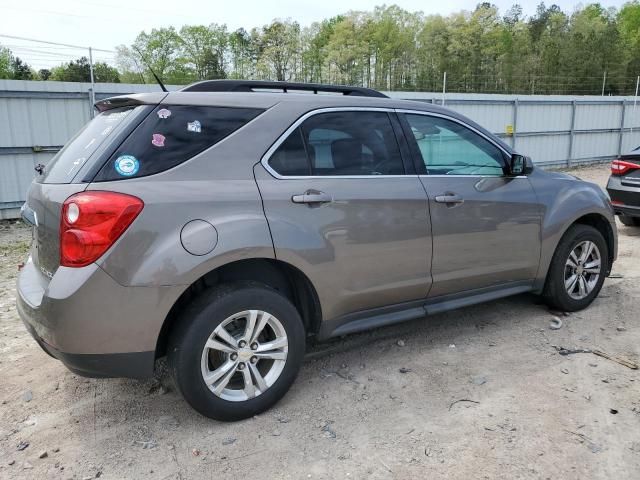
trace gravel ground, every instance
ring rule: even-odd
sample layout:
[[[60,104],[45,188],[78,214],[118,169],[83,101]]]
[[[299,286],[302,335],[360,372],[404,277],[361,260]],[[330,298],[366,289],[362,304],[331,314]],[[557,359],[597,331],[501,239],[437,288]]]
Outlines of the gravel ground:
[[[561,356],[553,346],[600,350],[638,362],[640,358],[640,318],[637,314],[640,294],[640,230],[619,225],[620,247],[618,260],[597,301],[587,310],[562,317],[563,327],[556,331],[549,328],[553,315],[531,295],[523,295],[338,340],[313,348],[292,390],[274,409],[250,420],[229,424],[209,420],[193,412],[174,390],[165,374],[148,381],[115,379],[99,380],[79,378],[42,352],[23,327],[16,313],[14,285],[18,265],[26,255],[31,233],[19,224],[0,223],[0,478],[107,479],[136,478],[179,479],[210,478],[451,478],[640,479],[640,372],[589,353]],[[604,184],[608,175],[607,165],[574,170],[577,176]]]

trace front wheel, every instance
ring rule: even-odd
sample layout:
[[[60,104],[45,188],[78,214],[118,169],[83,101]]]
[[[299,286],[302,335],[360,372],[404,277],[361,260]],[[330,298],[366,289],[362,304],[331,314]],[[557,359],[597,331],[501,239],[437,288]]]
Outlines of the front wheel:
[[[590,305],[601,290],[609,264],[608,250],[607,245],[601,233],[591,226],[578,224],[571,227],[562,238],[556,249],[548,273],[543,296],[548,304],[552,307],[564,311],[575,311],[583,309]]]
[[[179,391],[192,407],[205,416],[219,420],[230,421],[251,417],[271,407],[288,391],[300,368],[305,350],[305,333],[300,315],[290,301],[276,291],[265,286],[253,284],[223,287],[206,292],[195,300],[185,311],[170,339],[168,361],[172,375]]]

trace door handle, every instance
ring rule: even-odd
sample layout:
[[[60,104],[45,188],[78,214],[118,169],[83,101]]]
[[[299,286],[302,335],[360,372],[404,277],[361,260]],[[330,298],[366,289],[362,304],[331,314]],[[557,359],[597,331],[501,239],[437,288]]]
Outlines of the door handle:
[[[303,194],[293,195],[292,200],[293,203],[306,204],[316,204],[327,203],[332,202],[332,196],[321,191],[309,190]]]
[[[438,203],[455,204],[460,204],[464,202],[464,200],[461,195],[450,193],[448,193],[443,195],[439,195],[435,197],[435,201]]]

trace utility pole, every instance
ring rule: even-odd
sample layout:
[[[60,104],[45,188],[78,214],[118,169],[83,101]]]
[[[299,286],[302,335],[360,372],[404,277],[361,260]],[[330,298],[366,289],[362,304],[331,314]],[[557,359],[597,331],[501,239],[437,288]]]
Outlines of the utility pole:
[[[605,87],[607,75],[607,71],[605,69],[603,77],[602,89],[601,96],[604,96],[605,91]]]
[[[636,108],[638,95],[639,91],[640,81],[640,76],[637,77],[633,107],[633,111],[631,123],[630,132],[633,133],[633,123],[635,120]]]
[[[94,117],[95,91],[94,70],[93,66],[92,47],[89,47],[89,59],[90,73],[91,93],[90,97],[91,103],[91,116]]]
[[[443,81],[442,100],[442,106],[446,105],[445,104],[446,86],[447,76],[447,72],[445,71],[443,75]]]

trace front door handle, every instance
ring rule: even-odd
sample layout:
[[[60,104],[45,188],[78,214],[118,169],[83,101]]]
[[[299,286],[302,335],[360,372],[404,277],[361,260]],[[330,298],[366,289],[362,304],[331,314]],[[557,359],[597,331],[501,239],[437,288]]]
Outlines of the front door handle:
[[[438,203],[455,204],[460,204],[464,202],[464,200],[461,195],[451,193],[447,193],[443,195],[439,195],[435,197],[435,201]]]
[[[292,203],[309,204],[315,204],[328,203],[333,200],[331,195],[325,193],[320,191],[308,190],[304,194],[292,195]]]

